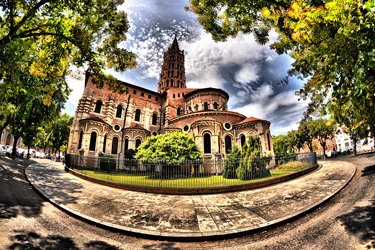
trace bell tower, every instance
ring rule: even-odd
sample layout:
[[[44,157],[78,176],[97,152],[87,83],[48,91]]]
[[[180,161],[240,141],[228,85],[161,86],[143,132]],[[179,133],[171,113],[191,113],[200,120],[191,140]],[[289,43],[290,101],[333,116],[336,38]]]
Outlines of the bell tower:
[[[179,49],[179,47],[176,36],[175,37],[172,44],[164,54],[163,63],[160,75],[160,79],[158,85],[158,92],[161,93],[165,92],[168,88],[186,88],[186,81],[184,63],[184,51]]]

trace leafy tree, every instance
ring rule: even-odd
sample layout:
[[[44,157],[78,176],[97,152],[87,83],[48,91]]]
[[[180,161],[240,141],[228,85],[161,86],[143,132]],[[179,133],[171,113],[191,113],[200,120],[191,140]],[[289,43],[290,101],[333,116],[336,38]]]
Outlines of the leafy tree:
[[[272,138],[274,153],[277,155],[284,155],[288,154],[289,151],[290,153],[289,142],[290,144],[289,139],[287,135],[276,135],[278,136],[273,136]]]
[[[323,156],[325,159],[326,151],[326,144],[327,140],[332,139],[334,135],[335,124],[334,124],[333,120],[323,119],[324,118],[320,118],[310,121],[309,127],[314,138],[318,139],[319,142],[323,149]]]
[[[338,110],[350,103],[355,111],[362,115],[362,120],[370,130],[373,136],[375,132],[375,97],[375,50],[373,44],[375,37],[375,1],[369,0],[332,0],[328,1],[314,0],[246,0],[242,1],[220,0],[190,0],[191,6],[191,11],[198,15],[198,19],[205,29],[212,34],[215,40],[224,40],[241,32],[247,33],[252,32],[260,43],[267,43],[269,31],[273,28],[279,35],[278,40],[270,46],[279,53],[289,53],[294,60],[290,74],[302,76],[309,79],[300,93],[310,99],[307,115],[320,110],[324,115],[326,104]],[[332,92],[330,96],[325,93]]]
[[[311,132],[313,130],[308,126],[310,125],[309,121],[301,121],[300,126],[299,124],[298,131],[299,139],[300,143],[305,144],[307,145],[311,153],[312,151],[313,153],[313,140],[314,138]]]
[[[198,148],[193,139],[188,134],[181,132],[177,132],[173,133],[161,134],[155,136],[151,136],[144,142],[138,147],[138,151],[134,157],[142,161],[155,162],[167,161],[168,162],[182,162],[188,160],[198,160],[202,159],[201,153]]]
[[[253,137],[249,137],[248,141],[245,144],[242,149],[241,156],[240,165],[236,170],[236,174],[239,179],[243,180],[247,180],[252,179],[258,177],[265,177],[270,175],[270,173],[265,167],[265,162],[260,158],[262,154],[262,149],[259,136],[255,136]]]
[[[225,158],[225,163],[224,168],[223,177],[229,179],[233,179],[237,178],[236,173],[236,169],[239,167],[240,163],[241,156],[241,152],[237,146],[235,145],[234,145],[230,153],[228,154],[226,160]]]
[[[0,79],[6,78],[14,67],[23,63],[12,58],[20,52],[16,49],[21,45],[38,51],[38,57],[34,58],[30,68],[30,73],[35,76],[43,76],[52,75],[56,77],[60,77],[65,75],[70,66],[87,67],[87,72],[95,76],[95,83],[100,87],[105,83],[116,90],[125,91],[125,87],[113,78],[103,74],[103,67],[110,67],[122,71],[127,68],[136,66],[135,55],[120,47],[120,43],[126,40],[126,33],[129,28],[126,12],[120,10],[119,6],[123,4],[124,0],[80,0],[76,1],[66,0],[40,0],[34,1],[6,0],[0,2],[0,6],[3,11],[0,18]]]
[[[65,113],[61,114],[54,119],[51,125],[51,131],[50,142],[51,146],[55,153],[58,151],[60,152],[60,148],[63,146],[67,146],[69,137],[70,129],[71,126],[73,121],[73,117]]]

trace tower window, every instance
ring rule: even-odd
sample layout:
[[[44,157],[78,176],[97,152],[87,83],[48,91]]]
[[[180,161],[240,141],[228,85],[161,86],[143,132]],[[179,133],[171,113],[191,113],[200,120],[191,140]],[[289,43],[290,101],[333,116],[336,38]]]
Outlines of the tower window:
[[[117,118],[121,118],[122,114],[122,111],[123,109],[121,105],[118,105],[117,108],[116,112],[116,116]]]
[[[135,90],[133,90],[133,94],[136,95],[137,91]]]
[[[155,112],[152,116],[152,125],[157,125],[157,115]]]
[[[135,116],[134,120],[140,122],[141,116],[141,110],[139,109],[138,108],[135,112]]]
[[[199,105],[197,103],[195,106],[195,111],[198,111],[199,107]]]
[[[96,103],[94,112],[96,113],[100,113],[101,112],[102,102],[101,100],[98,100]]]
[[[204,105],[204,111],[208,111],[209,110],[209,106],[207,102],[205,102]]]
[[[218,108],[218,104],[219,103],[215,102],[213,104],[214,109],[217,110]]]
[[[142,98],[144,95],[144,93],[142,91],[141,94]]]
[[[177,116],[181,115],[181,108],[179,107],[177,107]]]

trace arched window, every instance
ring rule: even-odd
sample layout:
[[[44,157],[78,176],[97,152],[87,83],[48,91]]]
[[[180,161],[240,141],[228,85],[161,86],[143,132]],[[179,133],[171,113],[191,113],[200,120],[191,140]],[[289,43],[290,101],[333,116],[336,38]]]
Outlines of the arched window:
[[[167,85],[165,86],[169,87],[169,80],[167,80]]]
[[[269,152],[271,149],[270,135],[271,134],[267,133],[267,137],[268,147]]]
[[[174,85],[174,81],[175,80],[171,79],[171,87],[175,86]]]
[[[96,103],[94,112],[96,113],[100,113],[101,112],[102,102],[101,100],[98,100]]]
[[[117,154],[118,148],[118,137],[114,137],[112,140],[112,147],[111,154]]]
[[[141,111],[142,110],[138,109],[135,111],[135,116],[134,120],[140,122],[141,118]]]
[[[6,141],[6,145],[10,145],[11,143],[11,135],[9,134],[8,133]]]
[[[208,103],[206,101],[204,104],[204,111],[208,111],[209,107]]]
[[[179,107],[177,107],[177,116],[181,115],[181,108]]]
[[[211,153],[211,135],[209,133],[205,133],[204,136],[204,153]]]
[[[78,149],[81,149],[82,145],[83,135],[83,131],[81,131],[80,134],[79,138]]]
[[[157,125],[157,115],[155,112],[152,116],[152,125]]]
[[[195,111],[198,111],[199,107],[199,105],[197,103],[195,106]]]
[[[129,139],[127,138],[125,138],[125,150],[126,152],[129,148]]]
[[[136,139],[135,149],[136,147],[136,149],[140,146],[142,142],[141,139]]]
[[[103,144],[102,152],[105,153],[106,149],[107,133],[104,137]]]
[[[92,132],[90,137],[90,141],[89,150],[91,151],[95,151],[96,147],[96,142],[97,134],[96,132]]]
[[[215,102],[213,104],[214,109],[217,110],[218,108],[218,104],[219,103]]]
[[[228,135],[226,136],[225,137],[225,151],[226,153],[230,153],[232,149],[232,140],[230,136]]]
[[[246,138],[245,135],[242,134],[240,138],[241,143],[241,147],[243,147],[244,146],[246,142]]]
[[[117,108],[116,112],[116,116],[117,118],[121,118],[123,109],[122,106],[123,105],[118,105]]]

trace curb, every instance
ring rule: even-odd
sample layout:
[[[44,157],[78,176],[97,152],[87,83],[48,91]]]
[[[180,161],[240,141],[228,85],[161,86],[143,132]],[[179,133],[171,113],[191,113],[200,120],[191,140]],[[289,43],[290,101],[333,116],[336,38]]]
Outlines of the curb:
[[[57,202],[51,197],[33,184],[32,178],[30,179],[27,173],[28,168],[34,165],[40,165],[38,164],[32,164],[25,168],[25,176],[31,185],[39,194],[58,208],[66,212],[74,217],[82,220],[96,226],[113,231],[124,233],[127,235],[136,237],[157,240],[168,240],[182,242],[196,241],[219,240],[247,235],[261,232],[267,230],[272,229],[301,217],[314,210],[329,201],[334,196],[350,183],[357,171],[357,167],[353,164],[353,169],[351,174],[339,188],[330,195],[319,201],[291,215],[287,216],[258,225],[256,228],[241,228],[241,230],[230,230],[222,232],[204,233],[200,232],[184,233],[174,233],[151,231],[123,226],[99,220],[81,213]]]

